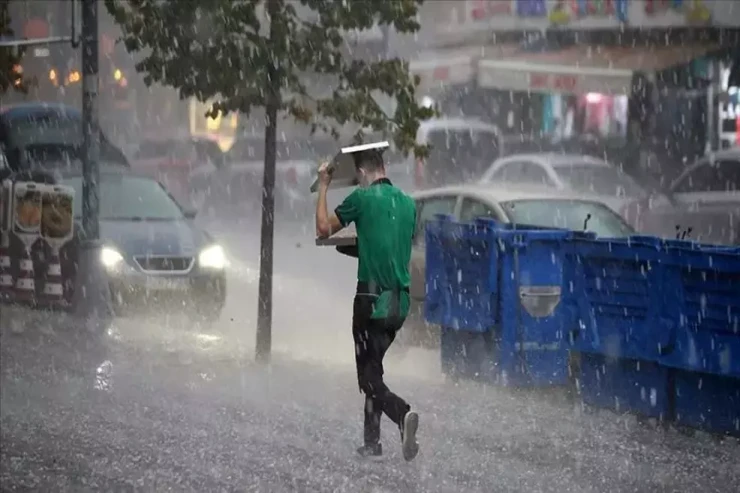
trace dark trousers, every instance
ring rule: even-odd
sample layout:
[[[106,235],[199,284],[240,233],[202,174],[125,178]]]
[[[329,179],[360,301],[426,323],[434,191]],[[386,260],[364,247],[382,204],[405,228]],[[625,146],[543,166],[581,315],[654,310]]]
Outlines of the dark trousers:
[[[370,295],[358,294],[354,298],[353,315],[353,336],[355,344],[357,375],[360,389],[365,395],[364,424],[364,444],[374,444],[380,441],[380,420],[383,412],[400,428],[403,419],[410,406],[401,398],[389,390],[383,379],[383,358],[403,323],[403,318],[395,317],[380,319],[372,319],[373,305],[376,298]]]

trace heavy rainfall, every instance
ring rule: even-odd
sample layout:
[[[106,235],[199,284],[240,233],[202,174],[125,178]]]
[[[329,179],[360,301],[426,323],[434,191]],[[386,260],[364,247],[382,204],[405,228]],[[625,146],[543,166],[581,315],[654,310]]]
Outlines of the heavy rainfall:
[[[142,0],[8,0],[0,9],[0,490],[52,492],[122,491],[397,492],[736,492],[740,482],[740,3],[716,0],[405,0],[341,2],[330,0],[156,1]],[[408,453],[408,426],[382,418],[382,456],[363,457],[363,376],[353,319],[357,318],[358,260],[369,227],[356,223],[326,239],[313,184],[329,176],[327,211],[342,226],[355,185],[365,186],[361,158],[342,170],[342,147],[386,141],[380,185],[415,199],[416,215],[405,284],[385,290],[409,300],[408,313],[379,368],[385,382],[418,412],[418,457]],[[324,162],[332,162],[332,177],[318,172]]]

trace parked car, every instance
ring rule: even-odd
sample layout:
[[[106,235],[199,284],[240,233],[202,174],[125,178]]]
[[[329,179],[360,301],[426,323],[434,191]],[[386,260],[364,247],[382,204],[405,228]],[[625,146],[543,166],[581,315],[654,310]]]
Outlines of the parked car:
[[[61,104],[33,102],[13,105],[0,108],[0,140],[10,167],[14,172],[32,168],[35,163],[43,163],[48,161],[67,162],[82,159],[83,137],[81,111]],[[101,130],[100,134],[100,160],[122,166],[130,166],[122,151],[110,143]]]
[[[221,246],[206,232],[194,224],[195,213],[182,208],[160,183],[149,177],[107,167],[100,173],[100,237],[104,244],[101,259],[108,273],[112,300],[117,315],[138,315],[156,313],[165,310],[189,313],[196,322],[209,323],[218,320],[225,301],[227,259]],[[82,197],[82,177],[78,170],[61,174],[58,181],[73,188],[77,197]],[[82,200],[74,200],[75,216],[78,221],[81,217]]]
[[[657,194],[638,200],[634,200],[625,207],[623,214],[632,225],[641,232],[669,238],[683,236],[703,242],[727,245],[740,245],[740,149],[728,149],[709,154],[687,168],[676,180],[672,182],[664,194]]]
[[[425,224],[437,214],[450,215],[460,221],[468,222],[480,217],[489,217],[503,223],[516,223],[536,226],[591,231],[602,237],[627,237],[635,231],[617,214],[597,198],[585,195],[575,196],[569,193],[542,187],[534,187],[524,191],[478,185],[469,185],[426,190],[413,194],[417,207],[417,229],[414,240],[410,269],[411,281],[410,291],[411,305],[409,316],[398,336],[402,346],[436,347],[439,336],[438,328],[429,325],[424,321],[425,280]]]
[[[134,156],[132,167],[138,171],[154,178],[163,183],[168,190],[182,203],[187,203],[197,207],[202,206],[210,184],[210,178],[215,170],[223,166],[226,160],[225,156],[216,142],[207,138],[187,137],[183,138],[144,139],[140,144]]]
[[[431,147],[429,155],[423,159],[417,159],[412,155],[397,164],[387,158],[387,163],[400,176],[405,175],[413,179],[414,190],[456,184],[478,180],[491,162],[504,154],[502,135],[498,127],[480,120],[467,118],[441,118],[422,121],[417,132],[416,143],[422,145],[427,145]]]
[[[506,156],[495,161],[483,175],[480,182],[498,185],[506,184],[530,186],[543,186],[563,191],[571,190],[576,193],[597,195],[614,210],[621,213],[624,207],[631,199],[645,197],[649,194],[631,177],[617,168],[600,159],[584,155],[548,153],[532,153]]]

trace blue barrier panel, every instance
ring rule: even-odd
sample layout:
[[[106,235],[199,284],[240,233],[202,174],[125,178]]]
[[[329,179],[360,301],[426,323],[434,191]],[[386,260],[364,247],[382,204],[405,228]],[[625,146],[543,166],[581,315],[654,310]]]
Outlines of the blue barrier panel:
[[[496,232],[500,250],[500,292],[501,320],[500,325],[501,339],[498,356],[501,380],[517,385],[559,385],[568,382],[568,350],[567,339],[569,312],[562,300],[567,296],[571,270],[566,264],[566,243],[572,236],[572,232],[557,230],[532,230],[510,229]]]
[[[485,332],[489,330],[497,318],[495,298],[497,290],[495,283],[497,278],[490,275],[490,270],[497,265],[496,257],[497,251],[487,227],[453,222],[447,216],[438,216],[435,221],[430,221],[426,230],[426,280],[425,318],[428,322],[459,330],[478,332]]]
[[[589,234],[579,234],[566,230],[548,230],[532,226],[504,225],[491,220],[478,220],[471,224],[454,223],[446,217],[439,217],[427,226],[427,293],[425,315],[428,322],[442,325],[442,368],[464,376],[481,376],[505,385],[556,385],[568,382],[568,347],[566,338],[574,319],[571,304],[572,268],[567,267],[567,240],[573,237],[594,238]],[[486,336],[474,337],[455,331],[479,333]]]
[[[675,347],[675,324],[671,311],[675,309],[675,300],[678,287],[664,285],[665,269],[662,262],[662,240],[651,237],[634,237],[623,239],[573,240],[570,252],[574,283],[574,297],[578,314],[578,328],[573,343],[578,351],[646,361],[656,361]]]
[[[464,378],[474,380],[495,381],[498,377],[497,370],[495,343],[491,332],[483,333],[461,331],[442,326],[440,333],[440,347],[441,367],[443,374],[457,378]]]
[[[427,223],[425,231],[425,292],[424,315],[427,321],[434,324],[442,325],[445,320],[447,305],[445,297],[449,295],[450,290],[444,269],[445,255],[442,242],[443,234],[443,224],[451,219],[441,215],[437,215],[436,219]]]
[[[740,379],[695,372],[675,371],[675,419],[677,423],[715,433],[731,434],[740,437]]]
[[[629,359],[617,359],[598,354],[582,353],[580,360],[581,372],[579,380],[579,389],[582,400],[586,405],[612,410],[618,412],[628,412],[665,420],[672,419],[672,391],[669,384],[670,370],[661,366],[656,363]]]
[[[675,350],[661,358],[662,363],[671,367],[740,378],[740,249],[721,247],[709,247],[701,245],[681,245],[673,243],[666,248],[666,286],[677,287],[679,293],[671,302],[673,322],[676,328]]]

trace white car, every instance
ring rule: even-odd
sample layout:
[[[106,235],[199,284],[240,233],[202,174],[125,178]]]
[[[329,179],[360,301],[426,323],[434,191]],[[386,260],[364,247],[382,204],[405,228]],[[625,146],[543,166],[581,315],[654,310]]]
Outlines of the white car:
[[[391,180],[401,188],[408,191],[474,181],[478,179],[491,161],[504,154],[504,141],[498,126],[473,118],[434,118],[421,122],[416,135],[416,143],[420,145],[430,145],[429,155],[422,159],[414,157],[412,152],[405,159],[387,153],[386,162]]]
[[[413,194],[417,209],[417,230],[415,234],[410,267],[411,282],[410,286],[411,308],[406,322],[398,338],[403,346],[435,347],[439,341],[438,329],[427,324],[424,319],[425,283],[425,224],[437,214],[450,215],[461,222],[469,222],[479,217],[489,217],[503,223],[517,223],[536,226],[591,231],[602,237],[625,237],[634,234],[634,230],[616,213],[597,198],[587,195],[579,195],[541,187],[517,191],[511,189],[477,185],[466,185],[420,191]]]
[[[642,232],[670,238],[678,236],[703,242],[730,245],[740,245],[740,149],[729,149],[709,154],[690,166],[670,185],[666,194],[634,201],[626,209],[623,214],[632,225]]]
[[[499,185],[506,184],[530,186],[534,185],[548,187],[558,190],[570,190],[578,193],[598,195],[602,201],[619,213],[631,199],[645,197],[649,194],[628,175],[605,161],[587,155],[546,153],[512,155],[497,159],[483,175],[480,182]]]

